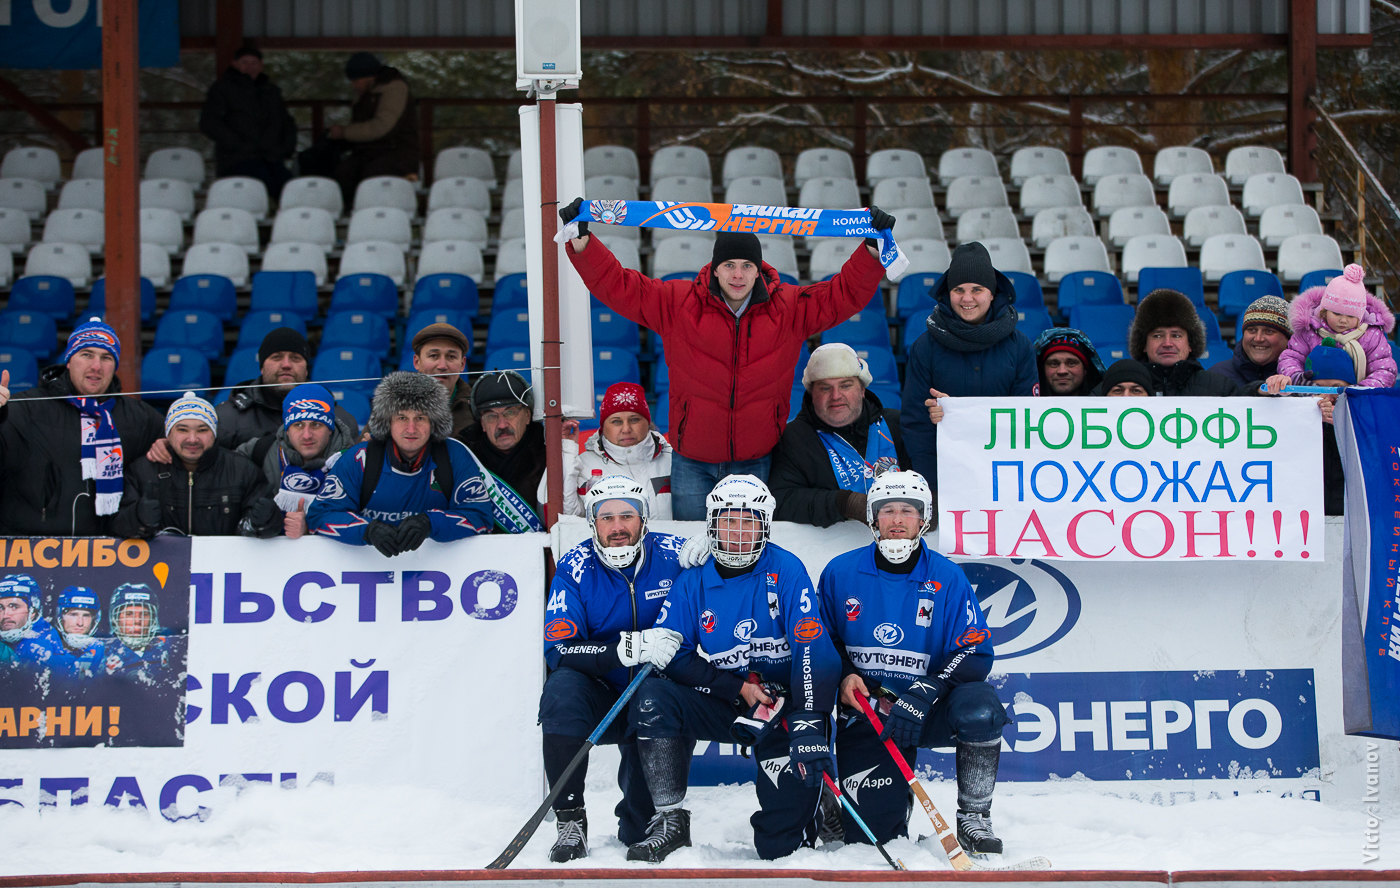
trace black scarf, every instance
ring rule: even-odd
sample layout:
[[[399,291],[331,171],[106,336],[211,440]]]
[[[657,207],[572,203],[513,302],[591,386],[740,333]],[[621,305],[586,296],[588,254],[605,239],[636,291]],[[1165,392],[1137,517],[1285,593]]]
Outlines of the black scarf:
[[[927,329],[935,341],[948,349],[959,352],[973,352],[982,351],[1011,335],[1016,330],[1017,314],[1012,304],[1001,301],[999,309],[996,301],[989,310],[987,320],[979,324],[970,324],[958,317],[952,309],[940,302],[935,307],[926,320]]]

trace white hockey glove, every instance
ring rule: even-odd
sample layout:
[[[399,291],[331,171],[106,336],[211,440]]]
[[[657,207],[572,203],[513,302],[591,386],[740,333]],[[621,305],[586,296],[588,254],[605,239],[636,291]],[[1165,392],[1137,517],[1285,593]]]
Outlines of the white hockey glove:
[[[703,533],[697,536],[689,538],[682,547],[678,556],[678,563],[683,569],[702,566],[711,558],[712,554],[707,533]]]
[[[628,667],[637,666],[644,662],[653,663],[657,669],[664,669],[678,651],[682,639],[681,634],[673,630],[661,628],[653,628],[637,632],[622,632],[618,645],[617,652],[622,665]]]

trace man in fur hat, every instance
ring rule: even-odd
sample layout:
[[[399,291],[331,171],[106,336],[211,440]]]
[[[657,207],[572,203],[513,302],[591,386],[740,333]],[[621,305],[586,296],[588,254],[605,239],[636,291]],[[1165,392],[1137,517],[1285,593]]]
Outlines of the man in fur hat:
[[[1206,334],[1204,325],[1189,298],[1180,292],[1168,289],[1156,289],[1141,300],[1129,329],[1129,348],[1131,356],[1147,366],[1153,382],[1153,394],[1169,396],[1232,396],[1240,393],[1238,385],[1226,377],[1205,371],[1198,359],[1204,351]]]
[[[371,440],[354,446],[335,460],[307,514],[308,530],[353,545],[372,545],[387,557],[415,550],[429,537],[444,543],[491,530],[492,508],[488,487],[479,464],[462,443],[451,438],[452,419],[446,391],[433,377],[413,372],[394,372],[377,386],[367,427]]]

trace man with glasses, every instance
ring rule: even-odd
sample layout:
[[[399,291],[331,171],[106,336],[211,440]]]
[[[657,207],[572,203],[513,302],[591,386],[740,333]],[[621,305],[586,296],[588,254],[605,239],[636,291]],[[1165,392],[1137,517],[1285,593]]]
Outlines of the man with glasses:
[[[546,455],[543,423],[533,420],[533,394],[529,382],[516,371],[503,370],[485,373],[472,388],[472,409],[478,421],[457,435],[493,476],[498,494],[528,508],[519,510],[527,520],[533,516],[536,531],[544,529],[537,493],[540,480],[546,470]]]

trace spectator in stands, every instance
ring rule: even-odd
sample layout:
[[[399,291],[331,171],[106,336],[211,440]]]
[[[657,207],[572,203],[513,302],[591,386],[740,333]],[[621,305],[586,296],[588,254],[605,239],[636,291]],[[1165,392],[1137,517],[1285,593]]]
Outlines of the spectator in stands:
[[[283,424],[276,432],[252,439],[239,446],[236,452],[250,459],[263,473],[267,486],[266,491],[284,514],[283,533],[290,538],[297,538],[307,533],[306,511],[324,484],[327,463],[333,455],[356,444],[354,433],[335,414],[335,399],[329,390],[317,383],[304,383],[291,390],[283,400]]]
[[[188,391],[171,405],[165,419],[165,436],[177,462],[167,465],[141,459],[134,464],[113,527],[118,536],[145,539],[167,531],[193,536],[275,536],[282,527],[282,515],[267,494],[262,476],[249,459],[216,446],[217,415],[212,405]]]
[[[139,398],[116,397],[121,389],[115,377],[122,347],[113,329],[96,317],[79,325],[69,337],[60,364],[43,369],[38,386],[10,398],[8,370],[0,374],[0,534],[14,536],[92,536],[109,534],[124,492],[127,455],[144,454],[162,434],[161,414]]]
[[[1134,359],[1121,359],[1110,366],[1105,372],[1104,377],[1098,389],[1105,396],[1124,397],[1141,396],[1148,397],[1152,396],[1152,377],[1146,366]]]
[[[367,427],[370,439],[351,448],[334,461],[307,515],[308,530],[350,545],[371,545],[387,557],[418,549],[428,537],[444,543],[488,532],[492,523],[492,508],[486,480],[466,447],[450,436],[451,415],[445,389],[429,377],[414,372],[393,372],[377,386]]]
[[[902,398],[901,425],[913,468],[929,481],[931,489],[937,491],[936,426],[943,414],[937,399],[952,396],[983,397],[1032,395],[1037,378],[1036,361],[1030,340],[1016,328],[1015,291],[1010,279],[995,269],[984,245],[973,241],[955,248],[948,269],[930,293],[936,305],[926,321],[927,329],[910,347]]]
[[[787,425],[773,453],[769,484],[777,503],[775,519],[827,527],[843,520],[866,521],[866,495],[876,476],[908,464],[909,456],[904,450],[897,408],[884,408],[878,397],[867,389],[872,379],[867,363],[846,343],[827,343],[814,350],[801,378],[806,391],[799,414]]]
[[[263,338],[258,354],[261,370],[259,378],[241,381],[232,391],[228,400],[218,406],[219,428],[218,445],[232,450],[251,439],[276,432],[283,422],[282,402],[285,397],[293,388],[309,380],[310,350],[304,336],[293,328],[282,327],[272,330]],[[336,417],[350,429],[352,438],[359,435],[358,423],[347,411],[337,405]]]
[[[215,143],[215,166],[217,177],[248,176],[261,180],[274,201],[291,176],[286,163],[295,151],[297,139],[296,122],[287,110],[280,89],[264,74],[262,54],[255,46],[244,44],[235,50],[232,63],[209,89],[200,117],[199,129]]]
[[[642,386],[631,382],[617,382],[606,390],[600,409],[599,432],[589,438],[580,452],[575,454],[566,446],[563,473],[564,514],[585,515],[583,497],[603,477],[625,475],[641,485],[647,492],[647,512],[652,519],[668,520],[672,518],[671,493],[672,448],[663,435],[651,427],[651,415]],[[541,504],[547,501],[547,479],[541,476],[536,497]]]
[[[345,73],[356,95],[351,111],[351,124],[333,125],[329,130],[330,139],[349,142],[349,152],[338,163],[335,176],[341,187],[346,206],[352,205],[356,188],[363,179],[383,175],[402,176],[416,181],[421,159],[415,102],[408,83],[399,70],[383,63],[370,52],[357,52],[346,62]]]
[[[1129,328],[1129,352],[1132,357],[1146,365],[1152,380],[1151,390],[1155,395],[1176,396],[1228,396],[1240,393],[1238,385],[1223,375],[1206,372],[1197,359],[1204,351],[1206,334],[1205,327],[1190,299],[1180,292],[1168,289],[1156,289],[1141,299]]]
[[[1258,298],[1249,305],[1242,318],[1242,332],[1231,356],[1211,366],[1210,371],[1224,376],[1242,386],[1256,389],[1277,373],[1278,358],[1287,345],[1290,332],[1287,303],[1279,297],[1269,295]]]
[[[1033,393],[1038,396],[1090,396],[1102,378],[1104,370],[1102,362],[1094,346],[1081,331],[1067,328],[1051,328],[1044,331],[1034,343],[1039,379]]]
[[[546,456],[543,424],[532,419],[533,395],[530,383],[516,371],[503,370],[484,373],[472,388],[472,407],[479,421],[458,435],[493,478],[496,492],[508,506],[513,519],[502,527],[509,532],[544,529],[537,492],[546,468]],[[504,504],[497,501],[498,510]],[[497,521],[503,517],[498,511]]]
[[[457,436],[474,422],[470,386],[460,376],[465,370],[469,343],[467,337],[455,326],[445,323],[435,323],[425,327],[415,335],[411,343],[414,356],[413,365],[418,372],[432,375],[448,392],[453,423],[452,434]]]
[[[1290,305],[1291,338],[1278,360],[1277,374],[1267,380],[1268,392],[1277,393],[1287,384],[1302,384],[1312,375],[1304,364],[1317,346],[1335,346],[1344,350],[1354,363],[1354,384],[1366,387],[1389,388],[1396,382],[1396,366],[1387,336],[1395,327],[1395,317],[1385,303],[1365,290],[1363,266],[1350,263],[1341,275],[1334,278],[1324,287],[1313,287],[1300,294]]]
[[[613,254],[588,234],[588,220],[579,218],[580,198],[559,212],[565,223],[578,222],[578,232],[566,253],[591,292],[619,313],[659,334],[665,340],[671,375],[670,397],[673,515],[682,521],[703,519],[705,498],[718,481],[729,474],[752,474],[767,481],[771,453],[785,427],[793,375],[805,340],[842,322],[868,304],[884,273],[873,240],[857,246],[841,271],[830,280],[800,287],[782,283],[776,270],[763,261],[760,240],[749,232],[720,232],[716,237],[711,261],[691,281],[658,281],[622,267]],[[869,210],[874,228],[891,228],[894,218],[873,206]]]

